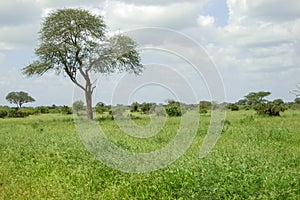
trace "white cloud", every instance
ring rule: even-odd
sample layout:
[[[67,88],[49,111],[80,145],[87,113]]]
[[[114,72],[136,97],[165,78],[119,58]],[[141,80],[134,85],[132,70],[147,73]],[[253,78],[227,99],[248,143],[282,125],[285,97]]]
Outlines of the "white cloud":
[[[211,16],[206,16],[200,15],[202,16],[199,16],[197,21],[198,23],[198,25],[203,26],[210,26],[214,25],[215,21],[215,18]]]
[[[169,5],[143,5],[127,4],[123,2],[117,1],[109,1],[105,9],[106,13],[106,19],[110,27],[115,30],[118,29],[127,29],[141,27],[159,27],[179,29],[186,27],[192,26],[196,24],[195,18],[196,18],[203,5],[198,2],[195,3],[187,2],[174,3]]]

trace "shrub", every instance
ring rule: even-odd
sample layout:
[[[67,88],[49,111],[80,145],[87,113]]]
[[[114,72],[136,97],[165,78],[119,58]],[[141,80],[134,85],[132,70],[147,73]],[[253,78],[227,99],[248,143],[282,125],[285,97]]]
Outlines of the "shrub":
[[[139,108],[139,104],[136,102],[132,103],[132,104],[130,108],[130,112],[138,112]]]
[[[61,113],[64,114],[72,114],[73,113],[71,108],[67,106],[65,106],[65,105],[61,107]]]
[[[49,113],[49,108],[45,106],[40,106],[36,108],[36,111],[41,114],[45,114]]]
[[[123,117],[124,112],[125,114],[126,108],[126,107],[120,105],[118,106],[112,107],[110,111],[109,112],[110,116],[111,114],[111,119],[115,119],[116,117],[118,118]]]
[[[239,110],[239,106],[236,104],[230,104],[226,107],[232,111],[238,111]]]
[[[166,107],[166,112],[168,115],[169,116],[182,116],[182,112],[181,107],[179,102],[173,102],[169,103]]]
[[[12,109],[11,108],[8,112],[7,116],[11,118],[23,118],[29,116],[29,113],[21,110]]]
[[[80,100],[81,101],[75,101],[72,106],[73,110],[76,112],[78,112],[84,109],[84,102]]]
[[[109,107],[104,104],[105,103],[99,102],[96,104],[95,110],[97,113],[102,114],[105,112],[109,111]]]
[[[156,116],[166,116],[166,112],[163,106],[158,106],[155,108],[155,112]]]
[[[209,112],[205,109],[200,109],[199,112],[201,114],[205,114]]]
[[[154,112],[155,111],[155,107],[156,107],[155,103],[144,103],[140,105],[140,107],[141,111],[145,114],[149,114]]]
[[[276,116],[280,116],[280,112],[284,112],[287,109],[284,103],[281,99],[277,99],[272,102],[264,103],[259,105],[256,110],[257,110],[257,114],[260,115]]]
[[[7,110],[5,109],[0,109],[0,118],[5,118],[8,114]]]

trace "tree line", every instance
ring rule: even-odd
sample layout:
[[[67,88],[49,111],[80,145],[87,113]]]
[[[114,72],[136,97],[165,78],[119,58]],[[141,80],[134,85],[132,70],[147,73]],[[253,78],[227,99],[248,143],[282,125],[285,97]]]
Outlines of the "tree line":
[[[300,109],[300,97],[296,97],[295,102],[285,102],[281,99],[277,99],[270,101],[266,99],[272,92],[267,92],[261,91],[259,92],[251,92],[242,99],[234,103],[228,103],[224,102],[222,103],[207,101],[201,101],[197,104],[187,104],[173,100],[168,100],[163,104],[144,102],[142,103],[134,102],[130,105],[107,105],[102,102],[98,102],[92,109],[93,113],[103,114],[108,113],[112,119],[116,116],[122,116],[127,110],[131,113],[150,114],[155,114],[159,116],[168,116],[172,117],[181,116],[186,112],[190,110],[198,110],[200,114],[205,114],[212,110],[221,109],[225,108],[232,111],[245,110],[255,110],[258,115],[271,116],[280,116],[280,113],[288,109]],[[54,113],[70,114],[74,113],[78,114],[82,113],[86,113],[87,107],[84,102],[80,100],[73,102],[72,107],[66,106],[58,106],[54,105],[50,106],[26,107],[21,107],[26,103],[34,102],[35,99],[25,92],[21,91],[19,92],[11,92],[7,94],[6,99],[9,103],[13,104],[17,107],[0,106],[0,118],[11,117],[25,117],[30,115]]]

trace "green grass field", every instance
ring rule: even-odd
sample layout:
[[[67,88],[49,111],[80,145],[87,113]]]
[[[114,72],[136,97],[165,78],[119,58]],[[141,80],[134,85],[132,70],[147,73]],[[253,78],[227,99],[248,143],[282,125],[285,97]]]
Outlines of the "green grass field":
[[[52,114],[33,116],[23,119],[0,119],[0,199],[300,199],[300,111],[285,111],[280,118],[257,117],[253,111],[242,111],[234,112],[228,111],[226,125],[216,145],[208,156],[202,159],[198,158],[201,145],[210,121],[210,114],[201,115],[199,127],[195,138],[191,146],[186,153],[171,165],[166,168],[147,173],[125,173],[108,167],[95,159],[85,148],[76,131],[72,116]],[[148,139],[138,139],[122,134],[113,120],[102,120],[98,122],[112,142],[122,148],[138,152],[146,152],[161,148],[173,138],[181,118],[169,118],[166,122],[164,129],[158,134]],[[150,122],[148,117],[134,119],[138,125],[146,125]]]

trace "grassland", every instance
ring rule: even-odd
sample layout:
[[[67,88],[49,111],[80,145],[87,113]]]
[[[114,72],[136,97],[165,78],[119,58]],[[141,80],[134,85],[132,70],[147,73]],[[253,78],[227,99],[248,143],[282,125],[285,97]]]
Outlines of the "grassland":
[[[85,148],[76,131],[72,116],[52,114],[33,116],[23,119],[0,119],[0,199],[300,199],[300,111],[287,111],[280,117],[273,118],[267,117],[257,117],[253,111],[227,112],[227,122],[217,144],[209,155],[202,159],[198,158],[200,147],[207,130],[210,120],[209,113],[201,116],[197,134],[191,146],[186,153],[171,165],[166,168],[148,173],[135,174],[122,172],[108,167],[96,160]],[[123,134],[113,120],[100,120],[99,123],[107,135],[114,143],[122,148],[137,152],[150,151],[164,146],[173,138],[181,118],[168,118],[164,128],[159,134],[145,141],[135,139]],[[135,119],[136,123],[142,125],[147,125],[149,121],[148,117]]]

